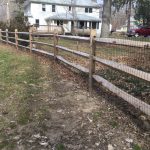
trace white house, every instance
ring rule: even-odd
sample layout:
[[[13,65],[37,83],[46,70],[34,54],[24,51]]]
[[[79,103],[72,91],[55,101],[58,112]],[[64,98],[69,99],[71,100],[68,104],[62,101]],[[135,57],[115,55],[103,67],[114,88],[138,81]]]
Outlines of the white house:
[[[24,14],[28,20],[29,24],[32,25],[37,25],[37,30],[42,31],[54,29],[56,28],[62,30],[66,33],[70,33],[73,31],[74,27],[79,33],[84,31],[84,33],[88,33],[89,32],[91,28],[96,30],[96,34],[100,34],[101,28],[101,19],[100,15],[101,11],[100,6],[96,1],[97,0],[26,0],[24,6]]]

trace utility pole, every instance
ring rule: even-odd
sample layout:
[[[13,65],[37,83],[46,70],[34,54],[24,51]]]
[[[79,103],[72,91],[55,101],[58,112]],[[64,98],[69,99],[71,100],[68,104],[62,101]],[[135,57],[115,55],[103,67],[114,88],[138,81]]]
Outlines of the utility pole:
[[[10,7],[9,9],[10,4],[10,0],[8,0],[7,3],[6,9],[7,19],[7,25],[9,28],[10,24]]]

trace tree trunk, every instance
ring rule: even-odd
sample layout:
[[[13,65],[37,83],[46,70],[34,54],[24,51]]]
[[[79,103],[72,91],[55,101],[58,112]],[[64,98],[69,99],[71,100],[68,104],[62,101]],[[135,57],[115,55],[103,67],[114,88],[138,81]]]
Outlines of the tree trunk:
[[[76,33],[77,27],[77,23],[76,19],[77,19],[76,9],[75,4],[76,6],[76,0],[71,0],[72,6],[73,4],[72,8],[73,22],[73,27],[72,34],[74,35],[78,34]]]
[[[127,32],[131,31],[130,30],[130,27],[131,15],[132,2],[131,0],[129,2],[128,15],[128,19],[127,28]]]
[[[112,0],[104,0],[103,8],[102,21],[101,36],[102,37],[108,37],[110,32],[110,27],[111,13],[111,8]]]

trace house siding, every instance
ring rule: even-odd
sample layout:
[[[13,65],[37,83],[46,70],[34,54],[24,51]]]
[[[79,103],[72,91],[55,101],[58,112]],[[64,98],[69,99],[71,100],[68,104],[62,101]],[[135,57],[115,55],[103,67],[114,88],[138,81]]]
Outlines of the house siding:
[[[40,21],[40,25],[47,25],[47,21],[46,23],[45,18],[49,17],[50,16],[57,15],[61,15],[61,13],[66,13],[66,15],[70,13],[72,13],[72,11],[69,11],[69,6],[65,6],[55,5],[55,12],[52,12],[52,5],[48,4],[45,5],[46,11],[42,11],[42,4],[29,3],[31,4],[27,6],[25,10],[25,16],[29,15],[30,16],[29,19],[30,24],[35,24],[35,19],[39,19]],[[85,10],[85,8],[81,7],[76,7],[75,9],[75,13],[80,14],[86,14],[87,16],[96,17],[98,20],[99,18],[99,9],[93,8],[92,11],[94,12],[90,13],[86,13]]]
[[[55,4],[38,3],[32,2],[27,5],[26,4],[24,11],[26,12],[24,13],[27,17],[28,15],[28,20],[31,26],[32,25],[36,24],[36,19],[39,19],[39,26],[37,29],[40,31],[47,28],[43,26],[53,25],[57,26],[57,20],[59,21],[58,17],[59,18],[63,17],[62,16],[65,18],[70,17],[69,14],[70,16],[73,12],[73,6],[69,12],[69,5],[63,6],[65,5],[55,5],[55,12],[52,12],[52,5],[54,5]],[[95,22],[97,24],[95,25],[100,27],[98,28],[97,28],[97,32],[99,35],[101,28],[100,14],[99,16],[100,8],[93,8],[88,6],[89,7],[87,8],[92,8],[92,13],[88,12],[85,12],[85,9],[87,6],[83,7],[77,7],[77,5],[74,9],[74,15],[77,22],[76,27],[80,28],[80,30],[82,30],[83,22],[84,22],[84,25],[85,29],[87,28],[89,31],[87,32],[90,32],[89,28],[90,28],[90,24],[91,22]],[[59,19],[63,21],[63,29],[65,32],[66,33],[70,33],[72,30],[72,19],[65,21],[65,19]],[[42,4],[44,4],[46,10],[44,12],[42,9]],[[90,19],[89,18],[93,19],[93,17],[95,21],[91,20],[87,20],[86,22],[86,19]],[[56,18],[52,18],[55,16],[57,16]],[[80,20],[79,22],[78,18],[79,16]],[[99,22],[99,24],[97,23],[96,22]],[[83,21],[84,19],[85,21]],[[80,23],[81,21],[82,23]],[[86,26],[85,28],[85,24]],[[83,17],[83,20],[82,19]]]

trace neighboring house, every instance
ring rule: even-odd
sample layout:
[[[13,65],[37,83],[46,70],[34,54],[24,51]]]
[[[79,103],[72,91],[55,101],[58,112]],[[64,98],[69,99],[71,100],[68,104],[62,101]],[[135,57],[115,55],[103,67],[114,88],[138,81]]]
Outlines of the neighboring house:
[[[37,26],[37,30],[42,31],[50,31],[55,29],[59,30],[63,30],[63,32],[68,33],[72,33],[75,28],[78,33],[85,31],[84,32],[88,34],[89,33],[91,28],[96,30],[96,34],[100,34],[101,29],[100,6],[96,1],[97,0],[26,0],[24,6],[24,14],[26,17],[30,25],[35,25]]]
[[[138,27],[137,19],[136,21],[133,16],[130,18],[130,29],[134,29]],[[126,19],[125,24],[121,27],[122,28],[116,31],[123,32],[127,32],[127,23],[128,21]]]
[[[125,31],[126,33],[127,29],[127,24],[128,14],[127,16],[128,10],[128,5],[126,5],[123,7],[118,11],[116,11],[116,10],[113,6],[112,9],[112,18],[111,20],[112,28],[115,32],[116,30],[119,31],[123,31],[121,32]],[[134,23],[135,21],[133,16],[135,15],[135,11],[133,7],[131,10],[131,17],[132,15],[131,20],[131,28],[134,27]]]

